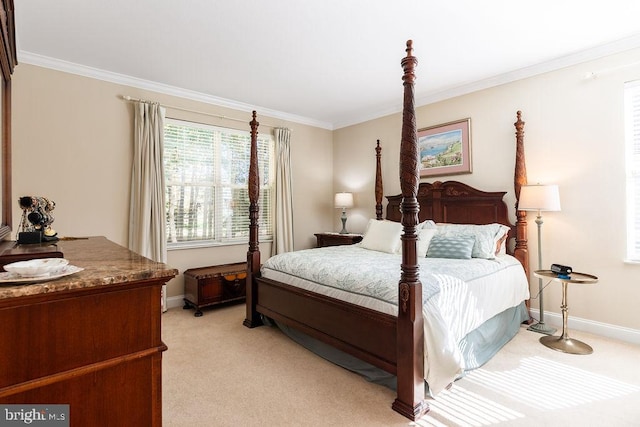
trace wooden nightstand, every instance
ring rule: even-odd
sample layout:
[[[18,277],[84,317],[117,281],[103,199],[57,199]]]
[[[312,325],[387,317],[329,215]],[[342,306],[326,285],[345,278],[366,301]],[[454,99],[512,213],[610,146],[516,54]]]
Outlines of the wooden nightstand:
[[[363,240],[363,235],[350,233],[346,234],[342,234],[334,232],[325,232],[323,233],[315,233],[317,240],[317,247],[335,246],[342,245],[349,245],[357,243]]]

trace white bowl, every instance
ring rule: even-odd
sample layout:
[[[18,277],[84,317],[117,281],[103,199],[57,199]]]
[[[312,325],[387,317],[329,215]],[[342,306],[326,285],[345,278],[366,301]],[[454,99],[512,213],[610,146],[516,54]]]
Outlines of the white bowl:
[[[9,272],[14,273],[22,277],[36,277],[54,274],[60,271],[68,264],[68,260],[61,258],[43,258],[17,262],[5,265],[4,269]]]

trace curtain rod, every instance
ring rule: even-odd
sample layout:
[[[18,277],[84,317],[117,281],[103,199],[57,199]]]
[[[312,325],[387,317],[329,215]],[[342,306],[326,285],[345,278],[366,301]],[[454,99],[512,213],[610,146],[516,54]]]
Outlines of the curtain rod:
[[[121,95],[122,99],[127,101],[147,103],[151,104],[156,103],[166,108],[199,114],[214,117],[221,119],[234,121],[241,122],[246,124],[250,122],[245,119],[239,119],[222,115],[201,111],[189,109],[181,107],[163,104],[158,102],[152,101],[136,98],[126,95]],[[260,126],[262,126],[273,128],[279,127],[271,125],[260,122]]]

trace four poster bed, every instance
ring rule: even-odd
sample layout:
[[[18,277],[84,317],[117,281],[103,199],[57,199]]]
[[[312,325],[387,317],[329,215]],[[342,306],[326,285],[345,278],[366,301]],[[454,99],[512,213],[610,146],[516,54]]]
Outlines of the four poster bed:
[[[503,192],[485,192],[456,181],[419,183],[419,154],[414,111],[414,71],[417,61],[412,55],[412,42],[408,40],[405,58],[401,62],[404,72],[404,101],[400,163],[401,195],[388,197],[386,215],[383,219],[380,144],[376,148],[376,220],[371,220],[362,244],[312,249],[290,253],[294,260],[277,254],[261,266],[258,237],[258,216],[257,123],[255,110],[251,124],[251,158],[249,176],[250,226],[245,327],[257,327],[268,319],[299,332],[350,357],[393,376],[397,397],[392,406],[394,410],[415,421],[429,410],[424,394],[443,389],[466,370],[481,365],[518,332],[519,324],[529,318],[524,301],[528,299],[528,257],[525,213],[517,210],[516,226],[510,223]],[[516,201],[526,180],[523,140],[523,123],[518,112],[516,127],[516,150],[515,187]],[[465,240],[466,254],[461,259],[446,259],[435,250],[459,240]],[[485,336],[488,329],[493,337],[488,348],[469,338],[477,330]],[[347,297],[346,282],[355,286],[355,298]],[[384,237],[393,236],[390,243],[376,235],[382,226]],[[287,267],[297,278],[295,284],[287,278]],[[468,272],[460,279],[453,276],[471,266]],[[368,259],[354,258],[357,252],[366,252]],[[329,282],[323,291],[319,282],[321,277]],[[482,310],[475,310],[476,299],[481,301]],[[320,271],[311,271],[310,263],[320,267]],[[344,276],[330,277],[329,273],[342,272]],[[457,310],[448,308],[452,301]],[[506,244],[514,238],[516,244]]]

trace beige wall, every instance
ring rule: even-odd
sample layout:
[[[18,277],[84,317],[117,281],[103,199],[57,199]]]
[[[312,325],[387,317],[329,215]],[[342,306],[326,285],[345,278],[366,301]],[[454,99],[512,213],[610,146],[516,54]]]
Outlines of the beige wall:
[[[591,321],[593,327],[600,322],[640,332],[640,318],[637,314],[637,303],[640,299],[640,265],[625,264],[625,176],[623,110],[623,82],[640,79],[639,49],[462,96],[416,109],[418,128],[467,117],[471,117],[473,174],[436,178],[442,180],[455,179],[489,191],[508,191],[507,199],[510,207],[514,203],[513,180],[514,171],[516,110],[522,110],[525,123],[525,147],[529,183],[555,183],[559,185],[562,211],[546,213],[543,217],[543,267],[547,269],[552,262],[573,266],[575,270],[600,276],[597,285],[570,285],[568,299],[569,315]],[[386,195],[399,193],[398,164],[401,118],[399,114],[334,131],[334,186],[342,189],[348,181],[358,200],[350,219],[353,231],[363,231],[366,219],[374,216],[372,172],[375,140],[380,138],[383,149],[383,177]],[[545,291],[545,312],[560,313],[560,285],[552,282]],[[537,268],[537,233],[533,212],[529,217],[529,244],[532,267]],[[594,79],[584,79],[587,72],[606,71]],[[532,278],[532,294],[537,293],[538,281]],[[402,84],[398,82],[398,98],[402,97]],[[532,300],[532,307],[538,308],[538,300]],[[417,70],[418,80],[423,75],[419,66]]]
[[[21,63],[16,69],[13,82],[13,199],[26,195],[42,195],[56,201],[54,229],[62,236],[89,236],[102,235],[126,247],[128,236],[128,214],[133,133],[133,112],[131,104],[122,100],[121,95],[159,101],[163,104],[237,118],[246,118],[247,124],[167,108],[167,116],[250,130],[251,113],[231,110],[206,104]],[[316,242],[313,233],[331,228],[331,202],[333,189],[332,172],[332,131],[261,116],[259,110],[260,133],[271,132],[270,125],[292,128],[292,172],[294,200],[294,242],[296,249],[311,247]],[[236,245],[211,248],[169,251],[168,264],[182,272],[189,268],[246,260],[247,245]],[[183,295],[183,280],[181,275],[168,284],[169,297]],[[16,201],[13,212],[13,229],[17,229],[21,214]],[[263,257],[269,256],[270,244],[262,244]]]
[[[544,214],[544,267],[555,261],[573,266],[575,270],[595,274],[601,279],[596,286],[573,285],[569,290],[569,312],[572,317],[640,331],[640,318],[635,315],[635,302],[640,300],[640,265],[624,264],[625,237],[624,220],[625,192],[622,88],[625,81],[640,79],[640,65],[625,66],[638,61],[639,49],[418,108],[417,119],[419,128],[470,116],[472,129],[473,173],[438,179],[455,179],[486,190],[505,190],[510,207],[514,202],[512,183],[515,148],[514,125],[516,110],[523,111],[528,181],[559,184],[563,211]],[[248,119],[248,113],[23,64],[17,66],[13,84],[14,107],[13,128],[13,198],[29,194],[46,195],[57,202],[55,227],[61,236],[103,235],[126,246],[132,131],[132,107],[118,97],[123,94],[159,101],[166,104]],[[373,184],[375,165],[375,140],[382,140],[385,194],[398,194],[398,158],[400,134],[400,114],[396,114],[332,132],[262,116],[261,123],[292,127],[292,149],[296,250],[314,245],[314,232],[340,229],[339,213],[331,206],[334,191],[354,191],[356,206],[349,211],[348,230],[361,233],[368,219],[374,216]],[[169,252],[169,264],[180,270],[204,265],[242,261],[246,253],[245,245]],[[560,299],[560,287],[553,282],[545,291],[545,310],[558,318]],[[532,266],[537,266],[534,215],[529,215],[529,243]],[[207,121],[217,125],[236,125],[203,116],[193,116],[168,109],[168,116]],[[182,277],[170,282],[169,296],[182,295]],[[584,79],[587,72],[606,70],[595,79]],[[14,230],[18,225],[20,211],[14,204]],[[537,293],[537,280],[533,279],[532,293]],[[401,100],[402,86],[399,79],[398,96]]]

